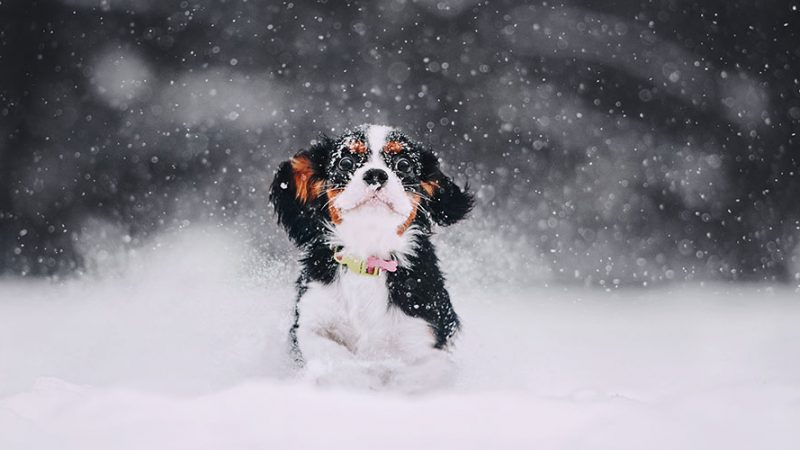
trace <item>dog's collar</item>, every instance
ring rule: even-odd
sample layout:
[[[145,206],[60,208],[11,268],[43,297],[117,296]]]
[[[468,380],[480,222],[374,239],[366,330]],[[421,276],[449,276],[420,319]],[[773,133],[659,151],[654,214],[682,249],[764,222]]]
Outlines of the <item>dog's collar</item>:
[[[345,255],[340,249],[334,249],[333,261],[347,267],[351,271],[360,275],[375,276],[379,276],[382,271],[393,272],[397,270],[397,260],[386,260],[371,256],[365,261],[360,259]]]

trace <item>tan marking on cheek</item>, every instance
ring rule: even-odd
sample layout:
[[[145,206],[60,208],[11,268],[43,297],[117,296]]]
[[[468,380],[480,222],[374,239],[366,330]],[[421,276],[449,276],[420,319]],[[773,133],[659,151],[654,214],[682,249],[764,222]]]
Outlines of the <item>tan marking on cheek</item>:
[[[417,212],[417,208],[419,203],[420,197],[415,194],[408,194],[412,202],[412,210],[404,223],[398,227],[397,232],[398,236],[401,236],[409,227],[413,222],[416,216]]]
[[[429,197],[432,197],[435,191],[439,186],[435,181],[424,181],[419,184],[421,184],[421,188],[426,192]]]
[[[342,220],[340,212],[333,204],[334,200],[341,192],[341,190],[335,189],[328,189],[326,192],[328,199],[328,211],[332,221],[336,225],[341,224]]]
[[[395,141],[390,141],[384,146],[383,151],[386,153],[391,154],[395,154],[399,153],[403,151],[405,147],[404,146],[401,142]]]
[[[367,152],[367,148],[364,142],[359,140],[355,140],[351,142],[350,142],[348,146],[351,152],[358,154],[363,154]]]
[[[304,156],[293,157],[290,162],[293,172],[293,179],[296,191],[295,196],[301,203],[305,203],[317,197],[322,191],[323,182],[319,180],[312,181],[314,173],[310,160]]]
[[[324,190],[324,181],[322,180],[316,180],[316,181],[312,183],[311,190],[312,198],[316,198],[320,196]]]

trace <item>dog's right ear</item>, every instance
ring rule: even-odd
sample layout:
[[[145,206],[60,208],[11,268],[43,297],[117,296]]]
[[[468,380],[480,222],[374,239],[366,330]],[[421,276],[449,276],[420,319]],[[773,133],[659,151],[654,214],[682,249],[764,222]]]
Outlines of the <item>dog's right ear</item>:
[[[300,151],[287,161],[281,163],[271,185],[269,199],[275,209],[279,222],[286,230],[293,241],[299,245],[304,245],[314,238],[322,229],[324,216],[323,209],[320,205],[321,198],[325,185],[325,167],[328,157],[328,153],[324,147],[328,140],[324,139],[322,143],[316,144],[308,150]]]
[[[436,155],[430,151],[426,150],[422,153],[423,188],[429,196],[427,203],[427,209],[433,221],[442,226],[452,225],[463,219],[471,210],[474,204],[474,197],[467,185],[462,189],[449,177],[442,172]]]

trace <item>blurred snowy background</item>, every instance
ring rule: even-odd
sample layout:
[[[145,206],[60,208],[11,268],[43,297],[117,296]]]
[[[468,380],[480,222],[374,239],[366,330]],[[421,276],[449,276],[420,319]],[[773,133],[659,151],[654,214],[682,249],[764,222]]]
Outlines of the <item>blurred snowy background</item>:
[[[693,449],[795,449],[800,439],[800,173],[800,0],[681,0],[546,1],[409,0],[276,2],[248,0],[0,0],[0,449],[430,448]],[[455,386],[420,398],[318,390],[297,382],[285,356],[296,256],[266,203],[267,187],[277,164],[319,137],[368,121],[400,127],[438,151],[448,172],[474,188],[479,203],[472,217],[436,238],[465,332],[454,353],[461,369]]]
[[[311,2],[99,0],[1,0],[0,13],[0,272],[15,274],[61,274],[84,268],[98,255],[82,249],[83,236],[100,234],[134,248],[155,231],[212,221],[248,238],[268,256],[288,249],[265,201],[267,185],[277,163],[324,133],[334,134],[351,125],[374,121],[399,126],[438,150],[460,182],[469,181],[478,193],[479,209],[459,236],[444,236],[449,253],[467,245],[501,277],[520,276],[609,286],[703,279],[792,281],[800,280],[800,185],[798,171],[800,16],[797,1],[655,1],[565,2],[390,0],[367,2],[321,1]]]

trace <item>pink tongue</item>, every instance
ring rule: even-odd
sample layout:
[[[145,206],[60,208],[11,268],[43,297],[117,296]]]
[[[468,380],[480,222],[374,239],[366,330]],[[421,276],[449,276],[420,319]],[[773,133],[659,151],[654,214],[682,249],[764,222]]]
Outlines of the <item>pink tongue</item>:
[[[393,260],[384,260],[370,256],[367,261],[367,268],[370,269],[377,267],[390,272],[395,272],[397,268],[397,261]]]

